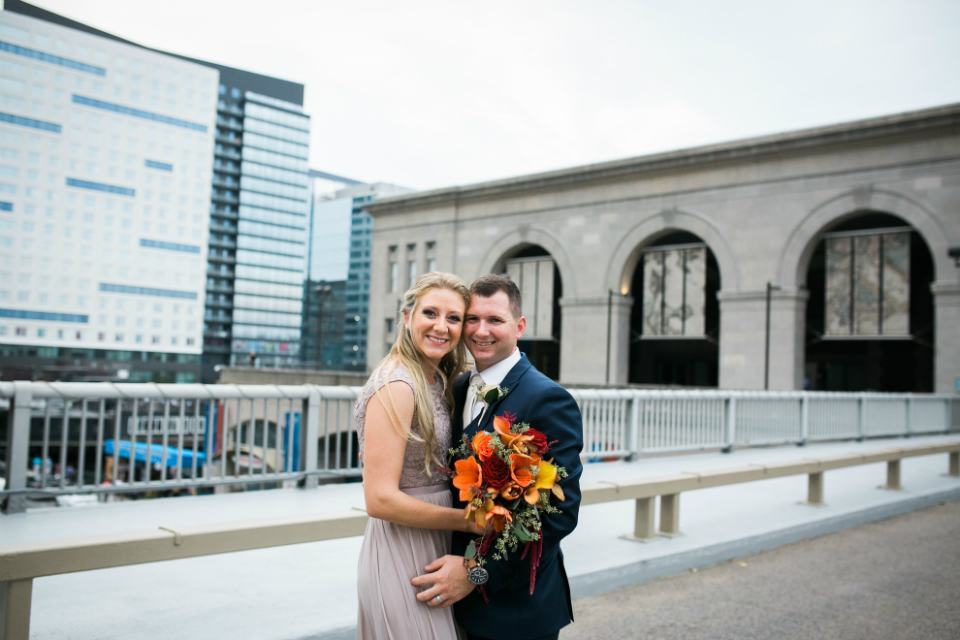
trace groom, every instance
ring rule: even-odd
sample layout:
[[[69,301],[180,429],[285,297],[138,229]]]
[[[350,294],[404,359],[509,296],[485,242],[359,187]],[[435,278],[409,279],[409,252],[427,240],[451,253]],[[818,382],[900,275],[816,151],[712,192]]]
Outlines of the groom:
[[[570,474],[559,483],[564,495],[563,502],[551,501],[562,513],[543,514],[542,547],[534,593],[530,594],[530,559],[513,552],[506,561],[489,558],[485,566],[489,575],[468,575],[462,554],[473,537],[464,533],[454,533],[452,555],[442,557],[426,567],[427,574],[412,579],[415,586],[433,585],[416,596],[430,606],[447,607],[455,602],[455,618],[471,640],[545,640],[558,638],[559,630],[573,620],[569,589],[559,542],[576,527],[581,494],[579,484],[582,468],[579,455],[584,443],[580,410],[568,392],[536,370],[517,348],[517,340],[522,336],[527,322],[521,312],[521,295],[517,285],[507,278],[492,275],[479,278],[471,287],[471,302],[465,317],[463,337],[476,363],[472,373],[461,375],[454,386],[453,446],[458,446],[465,434],[470,440],[478,430],[493,431],[492,417],[509,412],[546,435],[549,442],[556,442],[546,455]],[[472,385],[497,385],[509,391],[487,408],[482,400],[474,400]],[[484,590],[490,602],[486,603],[475,585],[485,579]],[[454,488],[454,506],[465,507]]]

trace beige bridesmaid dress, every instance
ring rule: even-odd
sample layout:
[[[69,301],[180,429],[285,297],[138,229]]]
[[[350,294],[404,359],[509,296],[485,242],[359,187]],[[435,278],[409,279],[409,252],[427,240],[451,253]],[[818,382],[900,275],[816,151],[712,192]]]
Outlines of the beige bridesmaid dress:
[[[459,637],[451,606],[442,610],[416,600],[417,593],[428,588],[411,586],[410,579],[423,573],[426,566],[438,558],[450,553],[452,532],[408,527],[370,517],[366,528],[358,566],[358,585],[359,607],[356,638],[360,640],[406,640],[412,638],[427,640],[451,640]],[[400,481],[400,490],[423,502],[452,508],[452,497],[448,478],[437,471],[428,476],[424,468],[425,452],[422,443],[407,441]],[[442,452],[450,448],[451,430],[449,411],[444,402],[443,386],[438,381],[431,389],[434,411],[435,432]],[[367,404],[376,391],[372,377],[364,387],[354,407],[361,457],[364,444],[364,422]],[[402,381],[414,388],[414,381],[405,368],[398,366],[389,374],[389,382]],[[417,434],[419,427],[418,418],[415,412],[411,429]],[[382,387],[385,383],[382,374],[377,386]]]

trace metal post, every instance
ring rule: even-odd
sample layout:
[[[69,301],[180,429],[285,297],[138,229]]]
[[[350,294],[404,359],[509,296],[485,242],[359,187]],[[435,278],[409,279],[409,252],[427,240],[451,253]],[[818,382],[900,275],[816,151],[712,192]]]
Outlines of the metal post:
[[[660,527],[658,534],[665,537],[677,537],[683,535],[679,529],[679,505],[680,493],[661,495]]]
[[[801,412],[800,439],[797,445],[802,446],[806,445],[809,439],[809,396],[805,391],[801,397],[801,404],[800,408]]]
[[[642,446],[640,409],[641,401],[638,395],[635,392],[630,401],[631,405],[629,421],[629,429],[628,446],[632,452],[627,458],[628,462],[636,459],[640,452]]]
[[[907,407],[906,426],[905,433],[906,437],[910,437],[913,431],[914,411],[913,398],[912,394],[907,396]]]
[[[28,467],[31,412],[32,392],[32,383],[19,381],[14,383],[14,396],[11,402],[7,428],[7,454],[6,458],[7,478],[6,489],[14,491],[26,489],[26,478]],[[23,493],[9,495],[6,509],[6,513],[22,513],[26,507],[26,498]]]
[[[824,506],[823,497],[824,493],[823,480],[823,472],[817,472],[815,473],[810,473],[808,477],[808,498],[806,504],[814,506]]]
[[[890,490],[901,490],[902,488],[900,482],[900,459],[887,461],[887,478],[886,483],[882,488]]]
[[[308,397],[302,404],[304,415],[301,422],[301,448],[302,470],[308,473],[317,471],[318,465],[319,430],[320,412],[320,392],[315,386],[311,386]],[[318,487],[318,479],[316,475],[308,475],[301,486],[306,489]],[[291,428],[293,424],[293,416],[291,416]]]
[[[866,398],[865,394],[861,393],[859,399],[858,410],[858,441],[864,441],[866,437]]]
[[[30,621],[32,592],[32,579],[7,582],[0,582],[0,633],[0,640],[29,640]]]
[[[769,371],[770,349],[771,325],[771,307],[772,291],[781,289],[767,281],[766,288],[766,313],[765,336],[765,350],[764,373],[764,390],[769,390]]]
[[[949,453],[949,468],[948,475],[955,477],[960,477],[960,451],[954,451]]]
[[[721,451],[725,453],[729,453],[733,451],[735,443],[736,433],[736,396],[730,395],[727,401],[727,405],[725,425],[725,435],[726,445]]]

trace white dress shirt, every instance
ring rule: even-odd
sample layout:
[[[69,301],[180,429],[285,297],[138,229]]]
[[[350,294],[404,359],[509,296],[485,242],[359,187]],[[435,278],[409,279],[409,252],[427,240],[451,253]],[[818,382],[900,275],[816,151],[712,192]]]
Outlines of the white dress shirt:
[[[521,356],[519,349],[515,348],[514,352],[506,358],[486,369],[482,373],[478,372],[475,364],[471,372],[469,386],[473,386],[482,380],[483,386],[492,385],[499,386],[507,375],[520,360]],[[471,423],[483,410],[485,403],[478,400],[472,390],[468,389],[464,410],[463,421],[464,427]]]

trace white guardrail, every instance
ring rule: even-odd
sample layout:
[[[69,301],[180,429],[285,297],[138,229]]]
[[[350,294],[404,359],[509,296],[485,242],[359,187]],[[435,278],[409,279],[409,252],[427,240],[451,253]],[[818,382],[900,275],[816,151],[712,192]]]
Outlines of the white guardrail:
[[[7,500],[7,513],[23,510],[26,495],[99,494],[186,490],[202,487],[299,482],[312,487],[323,477],[358,476],[361,472],[352,407],[360,388],[319,386],[2,382],[0,386],[0,421],[5,410],[6,486],[0,497]],[[616,460],[641,454],[873,437],[941,433],[960,428],[960,397],[945,395],[857,393],[571,389],[583,413],[585,444],[582,456],[585,460]]]

